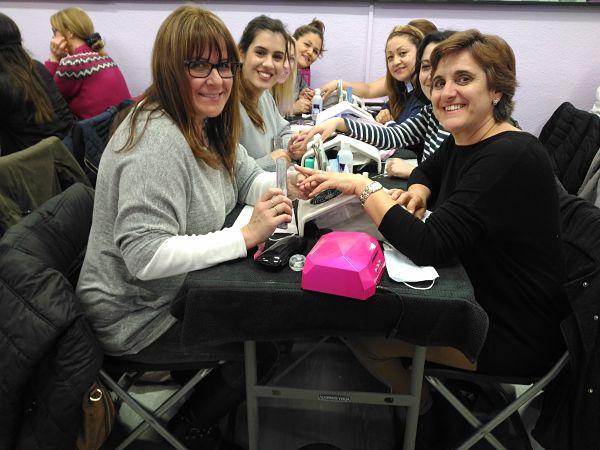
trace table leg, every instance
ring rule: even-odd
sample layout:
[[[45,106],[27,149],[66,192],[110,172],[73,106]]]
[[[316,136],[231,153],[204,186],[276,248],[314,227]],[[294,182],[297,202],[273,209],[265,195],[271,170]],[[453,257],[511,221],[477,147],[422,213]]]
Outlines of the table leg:
[[[423,378],[426,351],[426,347],[419,346],[415,346],[414,357],[413,355],[410,386],[410,394],[413,400],[407,410],[405,429],[403,448],[405,450],[413,450],[415,445],[417,428],[420,406],[420,400]]]
[[[249,450],[258,450],[258,430],[259,426],[258,409],[258,400],[256,395],[255,388],[257,381],[256,354],[256,346],[254,341],[247,341],[244,343],[245,363],[246,397],[247,409],[248,435]]]

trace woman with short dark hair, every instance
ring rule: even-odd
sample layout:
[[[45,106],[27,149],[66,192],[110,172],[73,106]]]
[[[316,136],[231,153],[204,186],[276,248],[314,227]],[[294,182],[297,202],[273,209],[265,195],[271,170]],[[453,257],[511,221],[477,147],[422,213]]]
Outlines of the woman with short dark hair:
[[[0,105],[0,155],[6,155],[30,147],[46,137],[56,136],[62,139],[69,131],[73,123],[73,118],[66,103],[57,89],[51,77],[41,63],[31,58],[22,46],[22,38],[18,27],[12,19],[0,12]]]
[[[564,351],[565,346],[559,325],[569,310],[562,284],[564,264],[560,235],[558,199],[552,167],[546,150],[536,137],[515,127],[509,122],[516,85],[515,56],[506,42],[498,37],[470,30],[455,34],[435,47],[431,55],[432,73],[432,104],[435,115],[451,135],[437,152],[411,173],[408,191],[396,190],[386,193],[379,184],[359,175],[320,173],[304,168],[297,169],[310,176],[300,185],[311,197],[326,189],[334,188],[359,197],[366,211],[389,242],[418,265],[435,265],[456,257],[460,258],[473,285],[476,299],[488,314],[490,323],[487,339],[477,361],[470,361],[456,349],[448,347],[428,348],[428,359],[446,365],[498,375],[537,376],[545,373]],[[371,372],[397,392],[406,391],[408,375],[397,358],[412,355],[412,346],[403,342],[381,338],[348,339],[356,355]],[[426,222],[420,221],[428,206],[434,210]],[[426,413],[428,396],[425,395],[422,411]]]

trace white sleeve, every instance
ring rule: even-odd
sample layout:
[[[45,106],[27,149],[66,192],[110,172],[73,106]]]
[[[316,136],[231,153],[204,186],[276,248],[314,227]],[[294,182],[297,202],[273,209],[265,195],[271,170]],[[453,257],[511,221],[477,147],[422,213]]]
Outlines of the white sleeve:
[[[191,271],[203,269],[223,262],[247,256],[247,250],[241,230],[232,228],[225,229],[203,235],[179,235],[170,237],[161,244],[148,264],[136,274],[137,278],[144,281],[172,276],[187,273]]]
[[[276,187],[276,172],[262,172],[255,177],[250,186],[246,195],[245,203],[249,205],[255,205],[258,200],[263,193],[267,190],[272,187]]]

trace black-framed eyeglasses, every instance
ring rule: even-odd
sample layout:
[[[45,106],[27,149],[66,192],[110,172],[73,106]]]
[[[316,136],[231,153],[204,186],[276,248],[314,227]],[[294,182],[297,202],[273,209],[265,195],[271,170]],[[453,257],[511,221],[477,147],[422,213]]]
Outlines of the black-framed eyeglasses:
[[[187,66],[189,75],[194,78],[207,78],[214,68],[222,78],[233,78],[241,65],[239,62],[223,61],[213,64],[206,60],[196,59],[188,59],[183,62]]]

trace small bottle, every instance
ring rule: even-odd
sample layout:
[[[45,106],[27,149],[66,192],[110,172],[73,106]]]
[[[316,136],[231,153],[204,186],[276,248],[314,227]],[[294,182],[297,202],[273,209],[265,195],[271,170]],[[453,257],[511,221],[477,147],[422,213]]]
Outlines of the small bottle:
[[[337,156],[339,167],[339,171],[347,173],[353,173],[353,155],[351,151],[347,142],[342,142],[340,151],[339,151]]]
[[[312,99],[312,110],[311,117],[312,115],[312,119],[316,124],[317,116],[322,110],[323,108],[323,101],[321,95],[320,88],[316,88]]]

